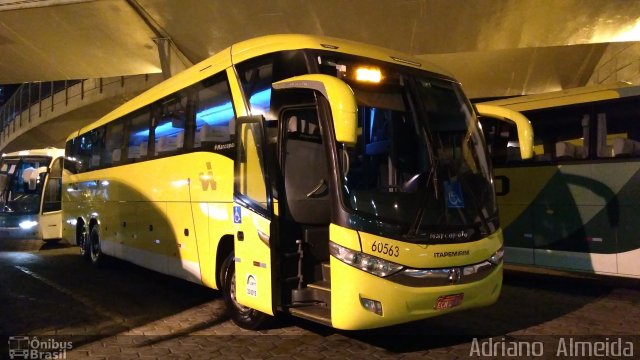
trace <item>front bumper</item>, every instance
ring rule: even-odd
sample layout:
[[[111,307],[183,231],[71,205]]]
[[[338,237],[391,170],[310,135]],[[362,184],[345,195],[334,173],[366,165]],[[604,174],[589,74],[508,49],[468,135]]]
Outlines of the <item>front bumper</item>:
[[[332,326],[341,329],[354,330],[376,328],[414,321],[457,311],[489,305],[497,301],[501,291],[503,272],[502,262],[482,279],[473,282],[441,286],[419,287],[403,285],[368,273],[346,264],[332,256],[330,261],[331,271],[331,306]],[[462,303],[454,307],[442,310],[436,310],[436,304],[441,296],[463,294]],[[378,315],[364,308],[361,302],[361,298],[377,301],[382,305],[382,315]]]
[[[36,239],[40,237],[39,233],[39,227],[38,226],[28,229],[23,229],[19,227],[0,227],[0,239]]]

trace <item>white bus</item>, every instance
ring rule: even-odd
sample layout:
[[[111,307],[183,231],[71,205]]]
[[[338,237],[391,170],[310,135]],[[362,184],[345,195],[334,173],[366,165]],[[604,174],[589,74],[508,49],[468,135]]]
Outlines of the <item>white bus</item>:
[[[46,241],[56,241],[61,239],[61,182],[64,150],[53,148],[27,150],[4,154],[0,160],[0,239],[12,238],[33,239],[38,239]]]

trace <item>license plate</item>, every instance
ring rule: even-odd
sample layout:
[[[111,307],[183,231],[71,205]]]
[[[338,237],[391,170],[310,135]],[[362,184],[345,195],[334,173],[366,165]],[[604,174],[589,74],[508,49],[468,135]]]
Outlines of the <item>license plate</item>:
[[[464,294],[463,293],[459,293],[459,294],[448,295],[439,297],[436,302],[434,309],[437,310],[442,310],[454,307],[459,305],[462,303]]]

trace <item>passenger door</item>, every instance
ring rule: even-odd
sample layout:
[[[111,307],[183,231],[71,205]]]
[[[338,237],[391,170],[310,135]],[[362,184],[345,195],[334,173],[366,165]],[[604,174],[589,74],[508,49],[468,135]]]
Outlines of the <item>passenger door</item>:
[[[234,242],[235,250],[236,290],[236,298],[239,303],[267,314],[274,315],[272,280],[275,276],[271,259],[270,232],[273,211],[273,207],[267,169],[265,148],[266,144],[262,116],[240,117],[236,121],[236,148],[233,217],[236,232]]]
[[[61,204],[62,172],[62,158],[58,158],[53,160],[52,166],[47,178],[43,193],[41,223],[42,240],[45,240],[62,238],[62,217]]]

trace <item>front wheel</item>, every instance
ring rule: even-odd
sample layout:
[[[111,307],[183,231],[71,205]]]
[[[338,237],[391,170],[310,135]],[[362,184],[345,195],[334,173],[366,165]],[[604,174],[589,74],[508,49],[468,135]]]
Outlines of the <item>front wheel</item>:
[[[85,225],[79,225],[76,230],[76,243],[79,247],[80,251],[80,255],[86,260],[89,261],[91,260],[90,255],[90,251],[87,231]]]
[[[224,280],[222,287],[223,297],[231,319],[237,325],[242,328],[250,330],[257,330],[265,327],[273,321],[273,317],[251,308],[245,306],[237,302],[236,297],[236,278],[234,256],[233,251],[222,264],[222,277]]]

